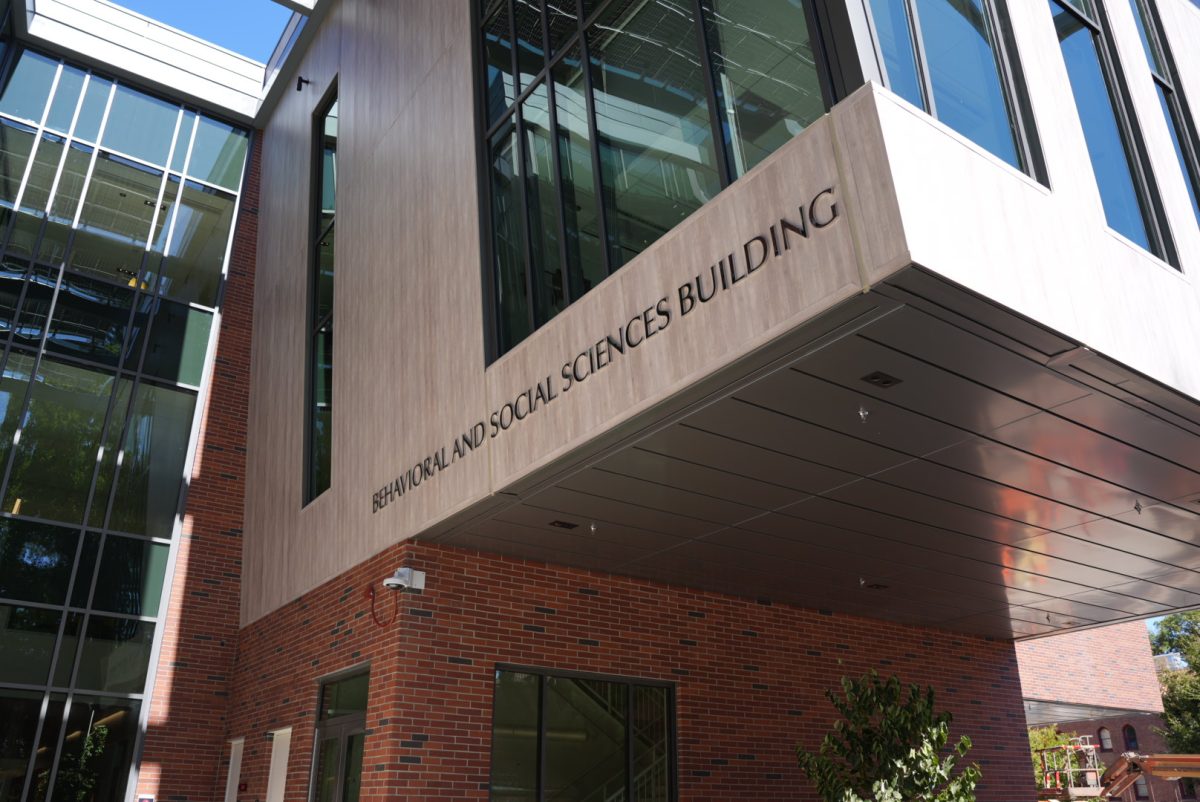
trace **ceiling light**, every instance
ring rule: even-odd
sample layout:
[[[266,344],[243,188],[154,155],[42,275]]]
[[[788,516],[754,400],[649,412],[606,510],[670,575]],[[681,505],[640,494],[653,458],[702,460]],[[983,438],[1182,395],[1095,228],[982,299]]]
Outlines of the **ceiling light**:
[[[569,530],[577,528],[578,524],[560,520],[556,520],[549,522],[549,526],[557,528]]]
[[[880,371],[875,371],[861,378],[861,380],[867,383],[883,389],[888,389],[897,385],[903,381],[900,379]]]

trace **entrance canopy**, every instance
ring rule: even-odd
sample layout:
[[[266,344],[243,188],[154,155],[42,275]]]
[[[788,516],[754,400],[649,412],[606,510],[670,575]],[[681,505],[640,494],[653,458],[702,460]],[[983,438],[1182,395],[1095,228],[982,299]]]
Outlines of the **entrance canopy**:
[[[1200,605],[1200,404],[914,266],[807,325],[733,379],[717,377],[684,406],[625,427],[599,448],[507,489],[504,505],[425,539],[762,599],[998,638],[1022,638]]]

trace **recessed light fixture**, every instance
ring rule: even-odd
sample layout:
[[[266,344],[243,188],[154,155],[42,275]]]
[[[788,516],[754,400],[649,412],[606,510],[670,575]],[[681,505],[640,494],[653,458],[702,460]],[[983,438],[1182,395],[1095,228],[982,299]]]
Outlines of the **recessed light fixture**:
[[[862,377],[862,381],[882,389],[888,389],[897,385],[903,381],[900,379],[880,371],[876,371]]]
[[[560,520],[556,520],[549,522],[549,526],[562,529],[571,530],[577,528],[578,524]]]
[[[885,584],[875,582],[863,585],[864,588],[870,590],[884,590],[889,588],[889,586]]]

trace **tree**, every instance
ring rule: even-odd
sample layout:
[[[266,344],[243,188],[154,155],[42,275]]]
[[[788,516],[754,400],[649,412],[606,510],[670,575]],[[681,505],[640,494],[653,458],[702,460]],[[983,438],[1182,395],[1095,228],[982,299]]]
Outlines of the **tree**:
[[[1072,738],[1078,737],[1075,733],[1066,734],[1059,732],[1055,725],[1030,728],[1028,732],[1033,770],[1037,789],[1046,787],[1041,758],[1041,750],[1069,744]],[[1075,768],[1076,762],[1073,756],[1069,756],[1070,766]]]
[[[978,765],[970,764],[956,774],[957,765],[972,745],[965,735],[949,749],[951,715],[946,712],[934,713],[934,690],[914,685],[904,687],[895,675],[884,681],[873,671],[859,679],[841,678],[843,698],[828,690],[825,695],[842,717],[824,738],[817,754],[797,749],[800,766],[826,802],[975,802],[975,787],[981,775]]]
[[[1193,670],[1200,668],[1200,610],[1168,615],[1160,621],[1156,630],[1151,636],[1151,644],[1155,654],[1179,652]]]
[[[1165,738],[1171,752],[1181,754],[1200,754],[1200,675],[1193,669],[1180,671],[1166,672],[1161,676],[1165,729],[1160,731]]]

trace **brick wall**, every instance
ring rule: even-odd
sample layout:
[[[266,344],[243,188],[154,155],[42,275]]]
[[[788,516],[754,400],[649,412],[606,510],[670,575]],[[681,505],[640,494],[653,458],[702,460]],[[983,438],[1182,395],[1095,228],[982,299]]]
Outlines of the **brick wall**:
[[[1162,699],[1146,628],[1143,621],[1125,623],[1017,643],[1016,650],[1024,696],[1028,698],[1147,711],[1162,712]]]
[[[1111,737],[1112,751],[1099,751],[1099,757],[1106,767],[1111,765],[1126,749],[1122,733],[1124,725],[1133,726],[1136,735],[1139,753],[1151,754],[1168,752],[1164,738],[1155,730],[1163,728],[1163,720],[1159,714],[1146,713],[1057,724],[1059,732],[1076,736],[1090,736],[1097,749],[1101,749],[1100,728],[1107,728]],[[1150,802],[1179,802],[1180,790],[1178,782],[1150,776],[1146,781]],[[1131,788],[1121,797],[1126,802],[1137,802],[1136,789]]]
[[[212,379],[202,418],[200,437],[189,488],[170,601],[163,624],[165,628],[138,784],[138,794],[176,802],[214,799],[214,782],[223,751],[229,677],[233,668],[238,633],[245,464],[245,423],[247,414],[254,272],[256,258],[261,136],[258,132],[250,156],[233,241]]]
[[[401,543],[241,631],[228,737],[246,737],[241,778],[248,788],[238,799],[259,802],[265,798],[271,730],[293,726],[286,799],[305,800],[309,781],[319,677],[369,661],[371,674],[362,800],[487,800],[494,667],[502,663],[666,680],[676,684],[680,800],[815,799],[796,767],[795,745],[815,748],[834,717],[822,693],[843,675],[858,675],[872,668],[936,687],[940,704],[955,714],[954,732],[970,734],[984,774],[981,802],[1034,799],[1016,660],[1012,644],[687,590],[630,579],[428,545]],[[404,562],[429,573],[424,594],[382,595],[376,614],[386,622],[399,602],[397,619],[382,628],[373,623],[364,591]]]

